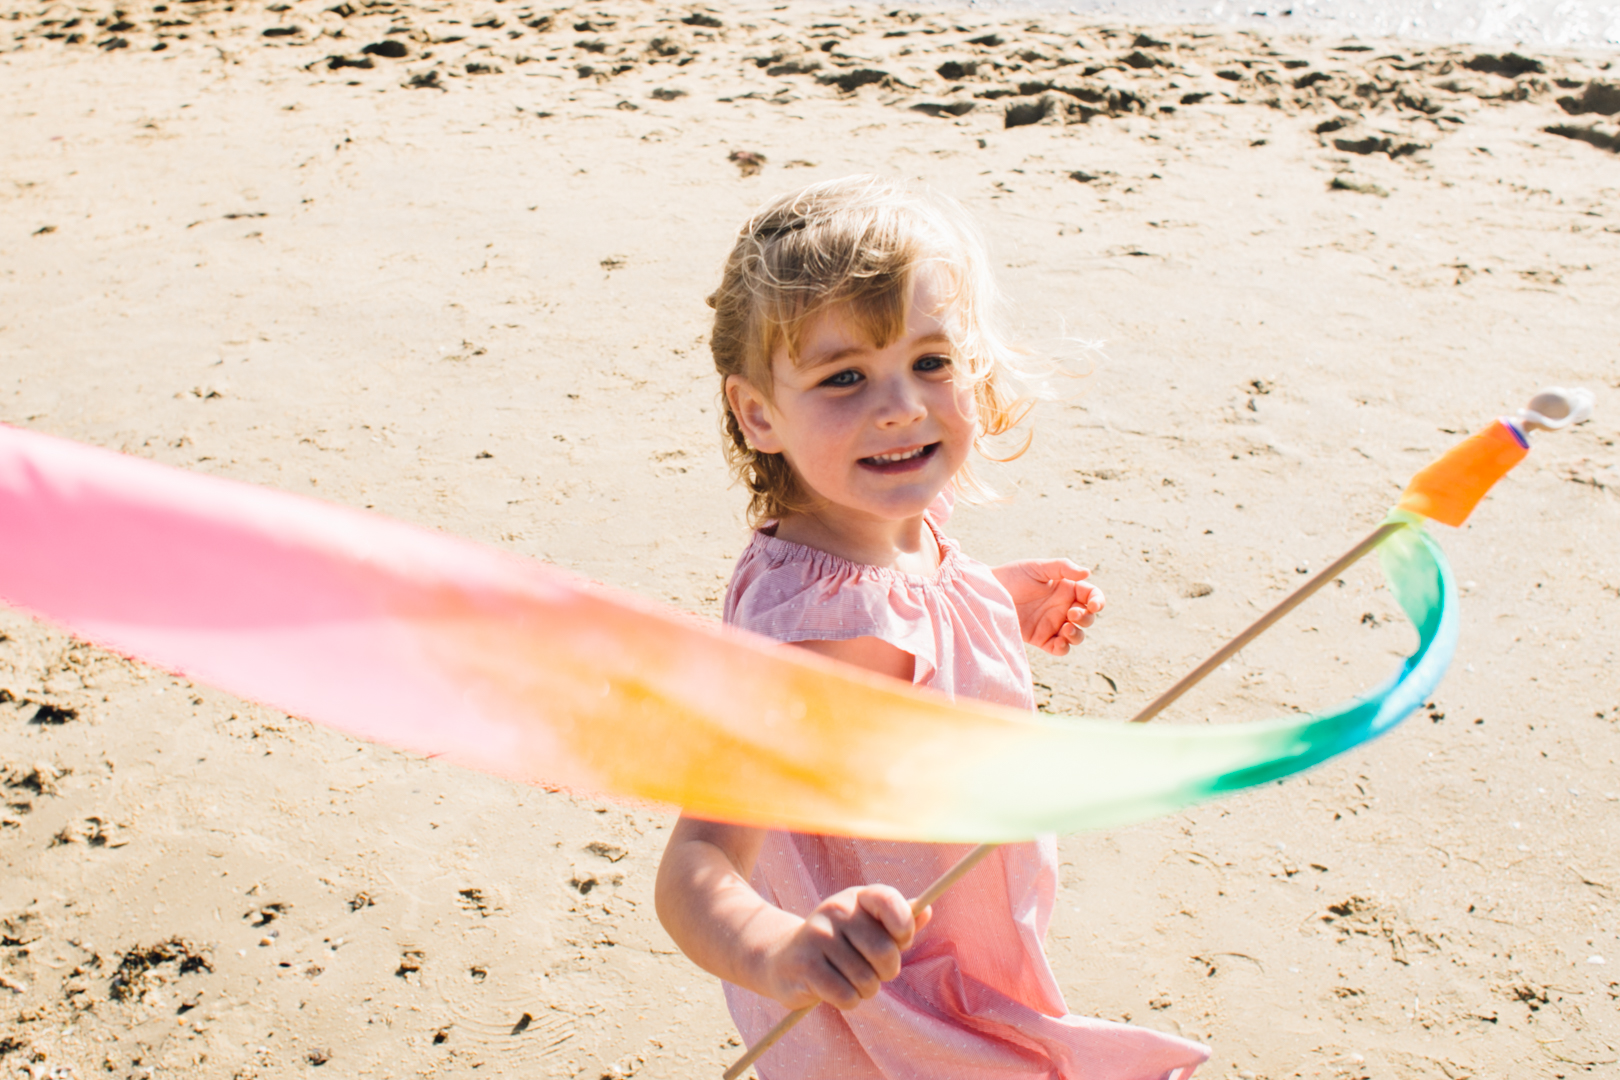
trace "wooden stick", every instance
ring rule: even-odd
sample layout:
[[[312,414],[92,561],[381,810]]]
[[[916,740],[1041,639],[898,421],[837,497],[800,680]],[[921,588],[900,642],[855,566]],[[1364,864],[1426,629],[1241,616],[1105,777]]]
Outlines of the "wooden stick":
[[[995,844],[982,844],[972,849],[909,903],[914,916],[929,906],[962,877],[999,846]],[[819,1004],[818,1002],[790,1012],[723,1074],[723,1080],[736,1080],[761,1056]]]
[[[1000,845],[987,843],[978,845],[967,853],[911,902],[911,908],[914,916],[940,898],[940,896]]]
[[[1254,639],[1402,527],[1403,522],[1387,522],[1380,527],[1278,604],[1135,715],[1130,722],[1141,723],[1152,719]]]
[[[723,1074],[723,1080],[737,1080],[760,1057],[800,1021],[810,1014],[821,1002],[816,1002],[789,1013],[756,1043]]]
[[[1287,597],[1133,717],[1130,722],[1141,723],[1152,719],[1246,645],[1402,527],[1402,522],[1387,522]],[[999,845],[981,844],[970,851],[911,902],[913,916],[930,905]],[[789,1013],[723,1074],[723,1080],[736,1080],[761,1056],[819,1004],[815,1003]]]

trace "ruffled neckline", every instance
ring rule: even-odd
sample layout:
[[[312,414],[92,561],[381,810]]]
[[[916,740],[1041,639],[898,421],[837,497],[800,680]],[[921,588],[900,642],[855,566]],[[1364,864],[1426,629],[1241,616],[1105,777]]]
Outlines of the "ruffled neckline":
[[[933,535],[940,553],[939,565],[931,575],[915,574],[875,565],[858,563],[833,554],[792,541],[781,539],[774,534],[777,522],[769,522],[755,531],[752,543],[759,545],[774,565],[796,562],[808,564],[820,575],[837,575],[873,579],[911,586],[941,586],[956,579],[960,573],[958,544],[941,533],[930,512],[924,514],[924,520]]]

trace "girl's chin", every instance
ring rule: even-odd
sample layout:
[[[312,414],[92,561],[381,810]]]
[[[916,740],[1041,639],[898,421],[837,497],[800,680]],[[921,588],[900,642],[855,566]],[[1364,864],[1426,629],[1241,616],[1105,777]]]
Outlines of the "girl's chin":
[[[853,500],[850,508],[873,518],[898,522],[918,517],[936,502],[942,488],[937,489],[931,484],[918,491],[899,493],[889,493],[883,497]]]

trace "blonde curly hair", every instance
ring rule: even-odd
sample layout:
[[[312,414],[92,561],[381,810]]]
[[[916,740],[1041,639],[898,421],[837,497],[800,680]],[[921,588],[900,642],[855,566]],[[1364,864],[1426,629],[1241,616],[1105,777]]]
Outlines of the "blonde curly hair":
[[[1012,431],[1029,413],[1034,396],[1018,391],[1022,378],[1017,362],[1025,353],[1009,344],[1000,326],[1000,299],[982,237],[964,210],[953,201],[868,175],[815,184],[772,200],[744,224],[727,259],[719,288],[706,299],[715,314],[710,347],[722,382],[721,411],[728,465],[751,495],[748,517],[754,526],[814,507],[783,455],[760,452],[751,447],[723,392],[727,376],[741,375],[769,402],[773,387],[771,360],[780,348],[796,361],[811,321],[831,308],[840,308],[882,349],[904,333],[919,270],[936,273],[956,373],[973,387],[978,411],[977,451],[990,460],[1009,461],[1028,449],[1029,434],[1009,453],[993,455],[985,441]],[[965,497],[991,495],[965,463],[952,482]]]

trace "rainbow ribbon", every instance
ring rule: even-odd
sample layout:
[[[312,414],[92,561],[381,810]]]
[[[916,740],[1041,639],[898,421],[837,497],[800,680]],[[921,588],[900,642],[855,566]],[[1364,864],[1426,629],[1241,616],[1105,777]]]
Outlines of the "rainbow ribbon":
[[[661,801],[710,818],[800,830],[923,841],[1004,841],[1129,823],[1301,771],[1390,729],[1429,697],[1451,657],[1457,633],[1455,589],[1445,558],[1420,525],[1424,490],[1442,503],[1463,476],[1467,508],[1513,463],[1459,446],[1444,476],[1410,492],[1391,518],[1408,523],[1379,548],[1388,585],[1418,632],[1418,648],[1383,685],[1333,710],[1272,721],[1197,727],[1147,727],[1035,715],[932,693],[700,620],[467,541],[304,497],[188,472],[0,425],[0,598],[106,648],[350,734],[514,779]]]

